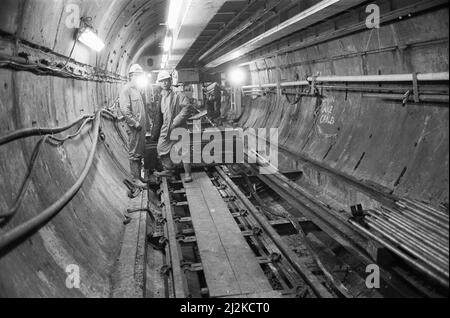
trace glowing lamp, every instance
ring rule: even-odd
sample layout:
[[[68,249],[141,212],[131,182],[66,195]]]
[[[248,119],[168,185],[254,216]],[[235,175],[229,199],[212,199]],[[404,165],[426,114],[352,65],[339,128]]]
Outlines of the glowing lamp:
[[[235,68],[231,70],[230,69],[228,76],[229,74],[229,80],[231,84],[236,85],[242,85],[246,80],[246,73],[240,68]]]
[[[78,38],[79,41],[87,46],[97,52],[99,52],[103,49],[105,45],[104,43],[91,28],[86,27],[81,29],[80,30]]]
[[[139,87],[137,88],[143,89],[147,87],[149,83],[149,76],[144,73],[138,76],[136,80],[136,85]]]

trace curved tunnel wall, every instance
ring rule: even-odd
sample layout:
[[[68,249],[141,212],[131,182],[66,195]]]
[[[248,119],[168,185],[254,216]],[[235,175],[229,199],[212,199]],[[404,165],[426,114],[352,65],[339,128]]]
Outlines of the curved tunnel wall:
[[[128,167],[127,153],[111,122],[103,120],[102,129],[106,136],[105,143],[99,143],[94,162],[82,187],[73,200],[41,230],[28,238],[14,249],[0,256],[0,297],[45,297],[49,296],[64,297],[109,297],[112,288],[110,275],[121,244],[123,226],[122,213],[127,203],[126,189],[121,182],[125,175],[119,166]],[[67,4],[76,4],[80,9],[80,16],[89,16],[100,37],[105,40],[105,50],[98,54],[78,43],[73,50],[72,58],[79,62],[124,75],[133,57],[132,53],[138,50],[147,32],[154,32],[160,21],[158,16],[164,16],[166,1],[146,1],[106,0],[78,1],[9,0],[1,2],[0,19],[0,32],[42,46],[55,53],[68,57],[74,43],[74,30],[67,27],[66,20],[71,13],[65,11]],[[0,134],[27,127],[51,127],[62,126],[80,117],[112,104],[119,94],[121,82],[112,83],[76,80],[50,76],[39,76],[31,73],[0,68]],[[85,128],[83,135],[58,147],[44,145],[33,170],[31,182],[17,215],[0,228],[0,235],[36,215],[55,201],[74,184],[86,161],[92,142],[91,128]],[[0,212],[6,212],[12,205],[24,178],[29,160],[38,138],[32,137],[10,143],[0,148]],[[71,264],[80,265],[81,289],[66,288],[66,267]],[[6,43],[17,54],[13,43]],[[110,152],[116,157],[116,161],[111,157]]]
[[[254,99],[247,97],[243,103],[246,107],[239,121],[239,126],[279,128],[279,146],[295,155],[310,159],[387,193],[418,199],[437,205],[448,202],[449,188],[448,169],[449,113],[448,104],[424,103],[408,103],[404,106],[399,102],[366,96],[362,93],[343,92],[323,89],[323,99],[304,97],[295,105],[290,105],[285,97],[272,94]],[[267,58],[250,63],[252,84],[276,83],[279,77],[282,81],[292,81],[305,78],[309,75],[358,75],[448,72],[448,8],[445,8],[406,20],[383,26],[379,30],[380,40],[369,30],[282,55],[277,58]],[[373,204],[365,196],[306,166],[304,171],[311,181],[345,206],[361,203]],[[281,168],[289,170],[299,168],[291,161],[285,161],[280,157]],[[397,45],[402,49],[387,51],[382,49]],[[429,42],[437,39],[447,39],[440,44]],[[423,41],[424,45],[407,45]],[[372,50],[370,54],[353,54]],[[277,70],[281,66],[280,75]]]
[[[296,106],[289,106],[284,97],[250,100],[240,122],[244,126],[281,128],[281,144],[292,152],[310,157],[356,178],[388,188],[399,194],[439,203],[448,201],[448,107],[426,104],[401,106],[397,103],[363,97],[359,94],[344,94],[327,91],[321,105],[333,105],[334,125],[318,125],[313,118],[318,102],[305,96]],[[109,146],[121,165],[127,167],[127,154],[109,121],[102,121],[107,141],[99,144],[94,164],[82,188],[75,197],[49,224],[11,251],[0,256],[0,296],[108,296],[111,289],[110,275],[122,235],[122,212],[126,205],[126,194],[121,182],[124,175],[104,147]],[[28,72],[14,71],[0,68],[0,134],[26,127],[63,125],[81,116],[111,104],[116,98],[121,85],[34,75]],[[279,58],[251,63],[253,83],[276,82],[277,75],[271,67],[280,63],[304,61],[303,65],[284,68],[281,80],[294,80],[296,76],[317,73],[343,75],[388,73],[432,72],[448,71],[448,45],[410,48],[402,52],[372,54],[362,58],[345,58],[329,62],[311,62],[321,57],[364,50],[370,33],[364,32],[295,52]],[[96,54],[81,45],[76,45],[72,57],[77,61],[124,75],[136,52],[142,51],[143,39],[155,32],[164,18],[166,1],[82,0],[70,2],[79,5],[81,16],[92,16],[93,24],[107,45],[103,53]],[[44,146],[32,175],[31,185],[16,216],[0,229],[2,233],[31,218],[52,203],[74,183],[84,164],[92,144],[91,135],[87,133],[61,147]],[[74,43],[72,30],[65,26],[67,1],[21,0],[3,0],[0,6],[0,31],[45,47],[64,56],[68,56]],[[22,181],[37,138],[29,138],[0,147],[0,211],[6,211],[12,204]],[[394,24],[381,29],[384,46],[394,43],[396,38],[406,44],[409,40],[448,37],[448,10],[442,10]],[[67,276],[65,270],[68,264],[81,264],[81,289],[68,289],[65,284]],[[326,182],[325,188],[336,196],[339,186],[311,172],[317,183]],[[348,189],[341,189],[341,201],[355,201]],[[412,33],[406,24],[414,27]]]

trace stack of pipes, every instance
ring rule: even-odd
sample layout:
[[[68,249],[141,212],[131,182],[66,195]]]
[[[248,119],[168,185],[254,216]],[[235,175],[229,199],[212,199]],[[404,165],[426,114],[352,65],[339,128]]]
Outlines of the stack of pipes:
[[[376,209],[366,211],[364,221],[367,226],[381,236],[381,241],[389,244],[382,244],[394,251],[400,251],[399,256],[406,255],[411,256],[404,259],[414,266],[429,274],[448,287],[449,273],[449,216],[448,212],[441,211],[420,202],[406,199],[397,200],[395,208],[389,208],[382,206]]]

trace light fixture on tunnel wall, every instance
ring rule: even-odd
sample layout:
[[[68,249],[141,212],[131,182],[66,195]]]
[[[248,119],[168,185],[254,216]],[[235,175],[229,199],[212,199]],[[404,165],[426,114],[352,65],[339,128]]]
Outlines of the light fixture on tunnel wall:
[[[100,39],[89,22],[90,22],[91,18],[87,18],[83,17],[82,19],[81,17],[81,27],[78,31],[77,36],[78,41],[79,41],[87,46],[97,52],[100,52],[105,46],[104,42]]]
[[[80,34],[78,38],[78,40],[95,51],[99,52],[103,49],[105,45],[101,39],[94,33],[92,29],[86,28],[81,30],[80,29]]]
[[[246,80],[247,77],[245,71],[241,68],[232,68],[228,73],[228,78],[231,84],[235,86],[239,86],[244,84]]]

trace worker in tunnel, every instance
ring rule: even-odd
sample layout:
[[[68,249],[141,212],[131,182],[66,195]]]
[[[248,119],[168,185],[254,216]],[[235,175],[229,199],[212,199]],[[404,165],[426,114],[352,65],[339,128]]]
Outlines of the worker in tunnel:
[[[141,181],[141,176],[142,160],[144,155],[146,130],[146,115],[144,98],[139,88],[139,79],[141,76],[145,76],[142,68],[139,64],[134,64],[130,67],[129,74],[129,82],[125,85],[121,91],[119,101],[120,105],[120,109],[125,119],[125,121],[128,127],[127,131],[129,139],[128,147],[130,167],[132,178],[132,182],[139,187],[146,187],[145,183]]]
[[[222,90],[223,90],[219,84],[215,82],[209,85],[204,89],[206,97],[206,106],[208,114],[208,116],[211,120],[215,121],[219,124],[221,124],[220,120],[218,120],[221,114],[221,108]]]
[[[162,90],[160,100],[159,115],[160,119],[155,121],[160,123],[160,131],[157,149],[160,160],[164,169],[162,172],[155,172],[155,175],[161,177],[170,177],[174,176],[174,170],[175,166],[170,156],[172,148],[176,142],[176,141],[170,139],[170,135],[173,130],[177,128],[181,128],[186,126],[188,118],[192,116],[194,109],[189,100],[182,92],[174,92],[172,88],[172,75],[167,71],[162,70],[158,75],[157,81],[161,86]],[[188,183],[192,181],[190,162],[183,162],[185,173],[184,182]]]

